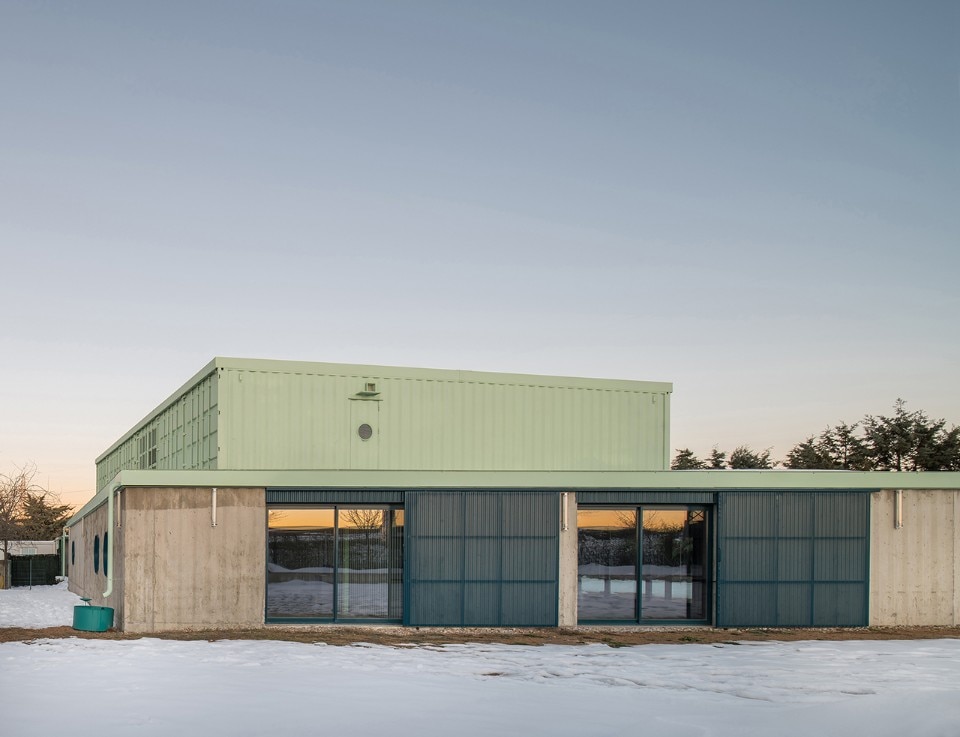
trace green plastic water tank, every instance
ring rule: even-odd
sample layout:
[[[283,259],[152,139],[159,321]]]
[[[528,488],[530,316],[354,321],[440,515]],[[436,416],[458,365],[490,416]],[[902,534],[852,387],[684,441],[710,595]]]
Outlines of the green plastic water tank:
[[[102,632],[106,631],[112,627],[114,618],[114,610],[112,607],[94,606],[87,606],[81,605],[74,607],[73,628],[82,631]]]

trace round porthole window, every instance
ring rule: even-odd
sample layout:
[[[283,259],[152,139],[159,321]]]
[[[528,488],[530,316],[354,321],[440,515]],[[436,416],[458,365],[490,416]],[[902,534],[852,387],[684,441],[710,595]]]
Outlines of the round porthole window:
[[[358,434],[361,439],[365,441],[370,439],[373,435],[373,431],[372,426],[366,423],[362,423],[358,428]]]

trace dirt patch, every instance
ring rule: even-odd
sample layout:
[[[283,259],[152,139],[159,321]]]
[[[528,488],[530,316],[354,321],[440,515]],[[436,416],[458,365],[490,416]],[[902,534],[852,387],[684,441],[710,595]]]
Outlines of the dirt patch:
[[[340,645],[373,644],[392,646],[412,646],[475,643],[493,643],[523,645],[576,645],[598,643],[616,647],[651,644],[708,644],[756,641],[845,640],[910,640],[960,638],[960,627],[780,628],[721,629],[688,627],[618,628],[595,627],[558,628],[425,628],[390,626],[303,625],[299,626],[268,626],[258,629],[182,631],[141,634],[131,634],[112,631],[103,633],[81,632],[66,626],[40,629],[0,628],[0,642],[28,642],[41,639],[75,637],[83,639],[130,640],[149,638],[186,641],[245,640],[267,640]]]

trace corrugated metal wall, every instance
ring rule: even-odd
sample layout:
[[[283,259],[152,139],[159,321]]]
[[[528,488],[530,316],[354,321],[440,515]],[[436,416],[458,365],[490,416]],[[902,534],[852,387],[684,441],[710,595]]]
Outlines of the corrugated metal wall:
[[[218,450],[218,378],[216,372],[210,374],[134,432],[97,463],[97,488],[103,488],[119,471],[138,469],[216,469]]]
[[[632,505],[651,504],[698,504],[709,505],[715,502],[715,492],[710,490],[626,490],[576,490],[577,504],[628,504]]]
[[[869,494],[822,492],[770,492],[719,492],[717,521],[718,575],[717,626],[866,626],[868,619],[869,537]]]
[[[408,492],[406,496],[406,589],[405,625],[493,626],[555,626],[558,620],[559,494],[554,492],[486,491],[447,491]]]
[[[371,468],[430,470],[658,470],[666,468],[668,451],[669,391],[632,391],[618,387],[605,389],[601,379],[593,389],[582,386],[544,386],[464,380],[366,375],[330,375],[224,367],[220,369],[220,468],[270,469]],[[369,424],[374,434],[367,440],[357,439],[359,423]],[[366,398],[356,396],[369,383],[375,383],[378,395]]]
[[[341,505],[358,504],[401,504],[404,500],[404,491],[399,489],[347,489],[341,490],[319,489],[266,489],[266,504],[337,504]]]

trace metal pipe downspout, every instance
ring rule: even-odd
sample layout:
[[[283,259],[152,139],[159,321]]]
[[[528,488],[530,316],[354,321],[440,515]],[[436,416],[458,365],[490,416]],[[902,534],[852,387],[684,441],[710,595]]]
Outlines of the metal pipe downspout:
[[[61,542],[61,577],[64,578],[67,576],[67,562],[68,548],[67,544],[68,538],[68,529],[65,525],[62,529]]]
[[[899,489],[895,491],[895,529],[903,529],[903,489]]]
[[[106,529],[109,531],[108,548],[108,552],[106,559],[108,564],[106,573],[107,581],[107,589],[102,593],[105,599],[111,596],[113,591],[114,576],[113,573],[115,565],[114,554],[114,539],[116,534],[114,530],[114,500],[118,487],[116,487],[109,492],[108,497],[108,517]]]

